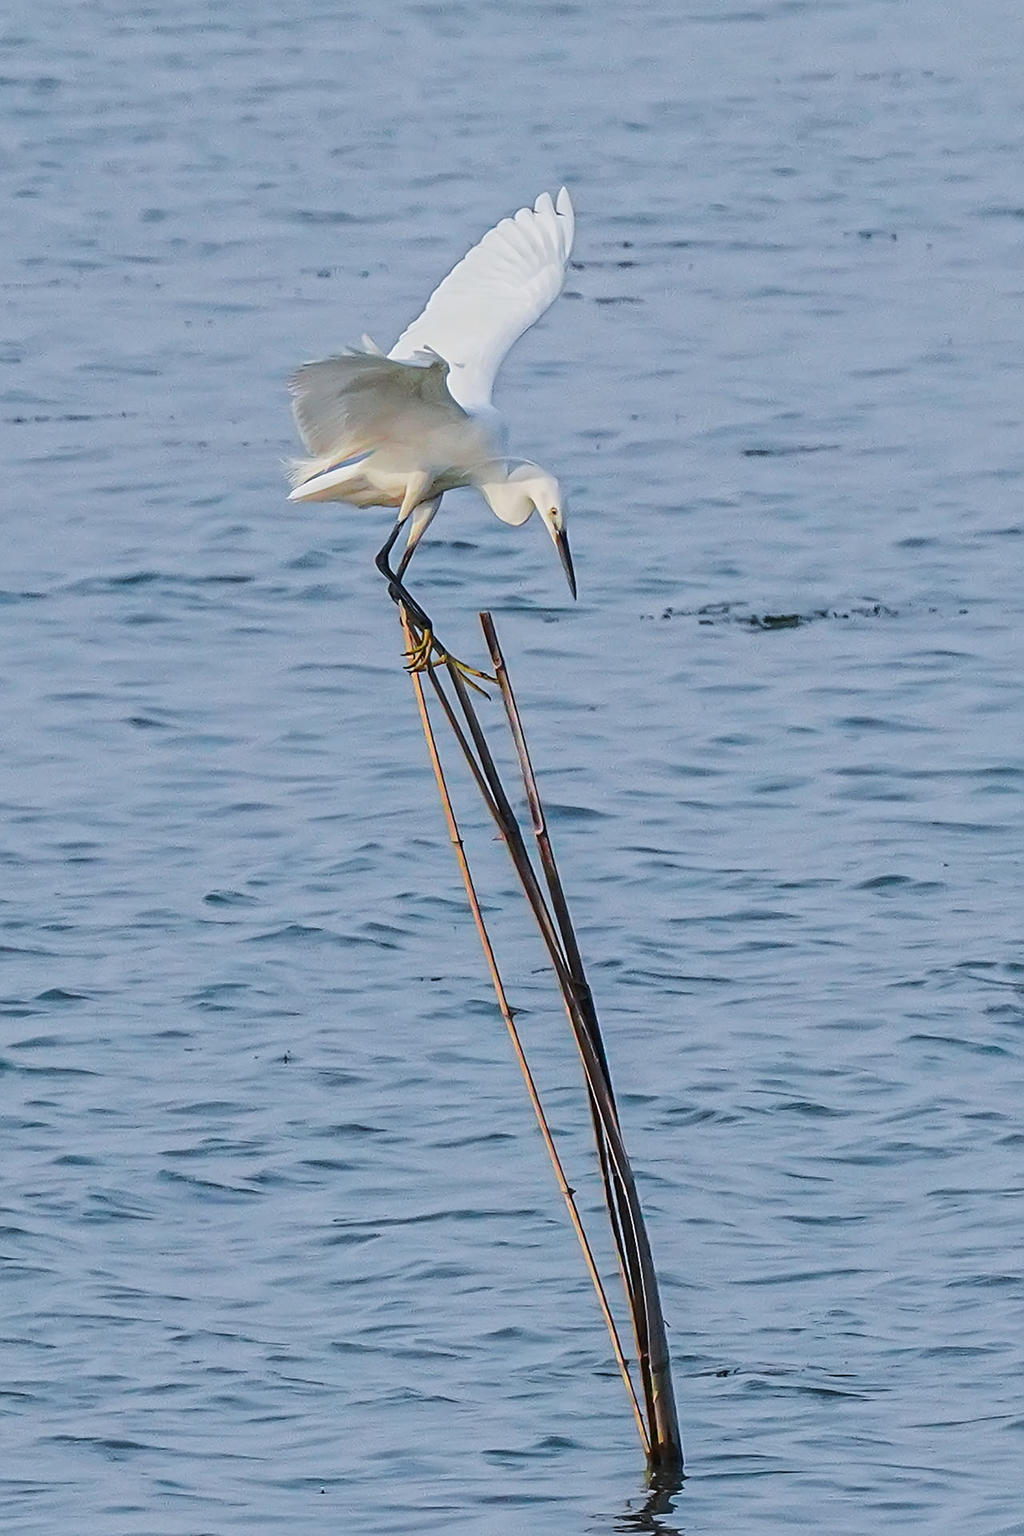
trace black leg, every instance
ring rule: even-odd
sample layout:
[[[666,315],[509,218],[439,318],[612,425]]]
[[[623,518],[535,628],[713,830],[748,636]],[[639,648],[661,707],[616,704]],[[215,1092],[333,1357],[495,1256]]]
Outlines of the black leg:
[[[409,669],[419,671],[431,668],[435,661],[449,661],[459,672],[470,687],[488,697],[472,678],[480,678],[494,682],[490,675],[467,665],[445,651],[434,635],[432,622],[422,607],[410,594],[401,580],[413,550],[407,549],[396,572],[389,563],[389,557],[403,526],[401,519],[393,529],[388,539],[375,558],[377,568],[387,581],[389,596],[399,605],[405,608],[410,623],[421,632],[421,643],[417,643],[409,655]]]
[[[401,579],[401,574],[393,570],[389,562],[389,557],[403,526],[402,522],[397,522],[388,539],[377,555],[375,561],[376,567],[387,580],[389,596],[398,604],[404,605],[413,623],[422,630],[432,632],[433,627],[429,617],[418,602],[411,596]],[[404,561],[399,571],[404,572]]]

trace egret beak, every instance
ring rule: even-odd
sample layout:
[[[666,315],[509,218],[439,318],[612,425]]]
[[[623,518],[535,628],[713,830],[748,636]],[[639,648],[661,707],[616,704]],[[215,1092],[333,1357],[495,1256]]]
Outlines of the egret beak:
[[[562,529],[554,534],[554,540],[573,598],[577,599],[577,588],[572,559],[566,532]]]

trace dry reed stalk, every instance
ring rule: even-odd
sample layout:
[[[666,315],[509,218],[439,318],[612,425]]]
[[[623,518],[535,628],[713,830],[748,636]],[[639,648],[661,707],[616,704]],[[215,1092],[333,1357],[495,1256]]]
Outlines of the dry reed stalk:
[[[594,1068],[602,1075],[607,1110],[615,1125],[611,1141],[600,1094],[595,1094],[588,1052],[582,1052],[610,1218],[633,1320],[647,1411],[651,1446],[649,1457],[653,1469],[670,1474],[682,1470],[683,1452],[674,1399],[670,1361],[657,1277],[639,1198],[621,1135],[609,1068],[597,1014],[547,829],[547,824],[517,704],[491,614],[480,613],[480,620],[504,703],[520,767],[538,851],[573,988],[573,1001],[591,1045]]]
[[[515,1023],[480,906],[427,707],[420,674],[413,672],[412,676],[423,732],[442,803],[449,832],[502,1017],[506,1026],[537,1122],[575,1233],[608,1330],[613,1350],[634,1414],[645,1453],[651,1459],[650,1437],[636,1394],[603,1283],[575,1202],[575,1192],[569,1184]],[[454,717],[448,713],[448,718],[473,768],[471,754]],[[407,647],[411,649],[413,641],[407,613],[401,612]],[[477,776],[477,783],[486,801],[490,799],[484,778]]]
[[[472,742],[472,748],[432,667],[430,678],[518,873],[555,970],[581,1058],[594,1118],[599,1153],[609,1166],[606,1187],[610,1219],[618,1250],[639,1354],[650,1447],[647,1458],[652,1472],[671,1479],[682,1471],[682,1450],[671,1384],[670,1367],[655,1270],[632,1171],[623,1142],[598,1024],[586,979],[578,989],[553,920],[542,893],[514,813],[510,805],[466,685],[456,665],[449,663],[447,669]]]

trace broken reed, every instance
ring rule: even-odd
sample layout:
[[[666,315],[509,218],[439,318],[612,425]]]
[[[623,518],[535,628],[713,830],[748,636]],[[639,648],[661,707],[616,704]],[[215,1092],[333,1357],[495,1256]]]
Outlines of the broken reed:
[[[450,698],[434,664],[425,669],[442,711],[509,854],[551,960],[582,1063],[605,1197],[633,1330],[643,1402],[641,1409],[602,1281],[565,1175],[514,1021],[480,909],[438,750],[420,672],[411,673],[429,754],[470,905],[505,1024],[606,1323],[652,1474],[671,1477],[683,1471],[683,1455],[657,1278],[636,1185],[622,1135],[603,1039],[554,855],[521,719],[492,617],[482,612],[480,618],[519,763],[547,896],[542,889],[520,827],[495,764],[463,675],[450,659],[443,664],[455,698]],[[408,650],[415,638],[405,608],[400,611]]]

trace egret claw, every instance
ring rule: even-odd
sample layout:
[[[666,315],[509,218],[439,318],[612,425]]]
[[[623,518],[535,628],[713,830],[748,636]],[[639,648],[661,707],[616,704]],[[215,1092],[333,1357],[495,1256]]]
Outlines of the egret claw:
[[[408,661],[407,669],[411,672],[424,670],[435,647],[435,643],[432,632],[428,629],[423,633],[418,641],[414,641],[410,650],[403,652]]]
[[[456,668],[466,686],[483,697],[489,699],[491,695],[473,678],[481,677],[488,681],[497,682],[486,674],[467,667],[455,658],[449,657],[445,659]]]
[[[455,657],[445,653],[442,659],[455,667],[466,682],[476,686],[470,681],[474,678],[480,679],[497,687],[497,678],[493,675],[475,668]]]
[[[419,673],[443,665],[449,665],[456,670],[469,687],[487,697],[487,693],[474,678],[497,685],[497,680],[492,675],[471,666],[448,652],[436,639],[432,630],[427,629],[405,654],[407,661],[406,671]]]

